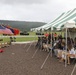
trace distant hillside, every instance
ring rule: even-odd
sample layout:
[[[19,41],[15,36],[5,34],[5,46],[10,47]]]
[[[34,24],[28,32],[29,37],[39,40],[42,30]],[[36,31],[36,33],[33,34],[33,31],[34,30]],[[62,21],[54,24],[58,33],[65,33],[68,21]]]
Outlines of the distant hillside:
[[[6,25],[7,24],[8,24],[13,27],[16,28],[20,29],[22,31],[26,31],[24,30],[28,31],[32,28],[38,27],[43,25],[47,23],[41,22],[33,22],[21,21],[14,21],[4,20],[0,20],[0,24],[2,24],[2,23]]]

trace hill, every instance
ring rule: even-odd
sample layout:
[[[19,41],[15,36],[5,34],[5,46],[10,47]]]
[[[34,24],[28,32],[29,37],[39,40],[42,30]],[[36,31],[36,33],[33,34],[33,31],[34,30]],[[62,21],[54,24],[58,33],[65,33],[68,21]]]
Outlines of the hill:
[[[28,31],[32,28],[38,27],[43,25],[47,23],[41,22],[33,22],[21,21],[16,21],[4,20],[0,20],[0,24],[4,23],[2,24],[6,25],[7,24],[15,28],[17,28],[21,30],[22,31],[26,31],[24,30]]]

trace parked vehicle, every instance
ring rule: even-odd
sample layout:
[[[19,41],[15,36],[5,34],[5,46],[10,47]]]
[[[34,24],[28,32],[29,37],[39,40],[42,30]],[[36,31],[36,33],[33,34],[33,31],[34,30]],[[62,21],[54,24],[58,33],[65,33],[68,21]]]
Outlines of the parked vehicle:
[[[20,35],[28,35],[30,34],[26,31],[22,32],[20,32]]]
[[[44,35],[44,33],[38,32],[36,32],[36,35]]]

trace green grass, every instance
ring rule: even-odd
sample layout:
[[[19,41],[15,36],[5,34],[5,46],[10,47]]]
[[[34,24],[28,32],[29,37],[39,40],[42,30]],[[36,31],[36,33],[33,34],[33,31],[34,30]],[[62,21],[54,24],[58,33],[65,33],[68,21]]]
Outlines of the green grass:
[[[37,40],[37,37],[16,37],[16,41],[18,42],[22,42],[29,41]],[[6,38],[2,38],[3,40],[3,42],[9,42],[10,40],[10,38],[8,37]]]
[[[34,32],[29,32],[29,35],[36,35],[36,33]]]
[[[35,32],[29,32],[29,35],[27,35],[28,37],[18,37],[16,39],[17,42],[33,41],[33,40],[37,40],[38,39],[36,35]],[[0,39],[3,39],[3,41],[2,42],[7,42],[10,41],[10,38],[8,37],[7,38],[4,37],[4,38],[2,38],[2,34]],[[61,34],[61,32],[56,32],[57,34]],[[62,32],[62,35],[63,35],[63,32]],[[34,37],[31,37],[31,36],[34,36]],[[46,33],[46,32],[45,32]],[[49,33],[49,32],[48,32]],[[50,32],[51,33],[51,32]],[[54,33],[54,32],[53,32]],[[35,36],[36,36],[36,37]],[[1,41],[0,42],[1,42]]]
[[[17,40],[16,41],[24,42],[25,41],[30,41],[37,40],[37,37],[19,37],[15,39]]]
[[[37,40],[37,37],[30,37],[32,36],[36,36],[35,33],[36,32],[29,32],[29,35],[24,35],[28,37],[16,37],[16,41],[18,42],[22,42],[29,41]],[[0,41],[1,42],[9,42],[10,40],[9,36],[8,38],[7,36],[6,38],[1,35],[0,34],[0,39],[3,39],[3,41]]]

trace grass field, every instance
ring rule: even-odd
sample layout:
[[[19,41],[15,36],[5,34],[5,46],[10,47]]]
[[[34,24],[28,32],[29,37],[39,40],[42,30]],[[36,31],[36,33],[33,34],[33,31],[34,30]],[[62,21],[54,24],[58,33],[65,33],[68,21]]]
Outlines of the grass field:
[[[29,41],[37,40],[37,34],[36,36],[35,32],[29,32],[29,35],[24,35],[24,37],[16,37],[16,41],[18,42],[22,42]],[[9,37],[5,37],[1,35],[0,38],[0,39],[4,39],[3,40],[2,42],[6,42],[10,41],[10,38]],[[57,34],[61,34],[61,32],[56,32]],[[48,31],[48,33],[49,33],[49,32]],[[62,34],[63,36],[63,33]],[[18,35],[17,34],[17,36],[18,36]]]
[[[16,41],[18,42],[22,42],[29,41],[37,40],[37,37],[16,37]],[[8,36],[7,38],[3,38],[3,42],[11,41],[10,40],[10,38]]]
[[[17,42],[33,41],[33,40],[37,40],[37,36],[35,35],[35,32],[29,32],[29,35],[24,35],[24,37],[17,37],[17,36],[20,36],[18,35],[16,36],[16,40]],[[3,41],[0,41],[0,42],[7,42],[10,41],[10,37],[7,36],[2,36],[2,35],[0,35],[0,39],[3,39]],[[33,38],[32,36],[34,36]],[[35,36],[36,36],[36,37]]]

